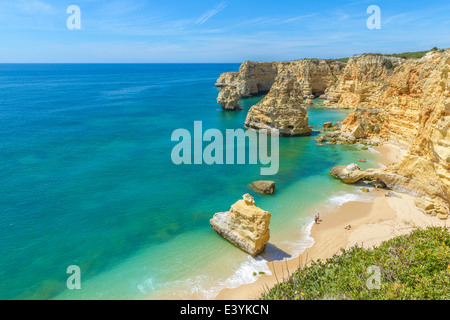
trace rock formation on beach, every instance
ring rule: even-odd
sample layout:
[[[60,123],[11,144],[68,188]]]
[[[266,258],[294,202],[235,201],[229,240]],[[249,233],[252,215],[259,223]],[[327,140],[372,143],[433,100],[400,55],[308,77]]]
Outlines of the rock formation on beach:
[[[271,216],[269,212],[263,210],[256,206],[253,198],[249,194],[245,194],[242,199],[233,204],[229,211],[216,213],[210,221],[212,228],[219,234],[249,254],[255,256],[264,250],[270,237],[269,225]]]

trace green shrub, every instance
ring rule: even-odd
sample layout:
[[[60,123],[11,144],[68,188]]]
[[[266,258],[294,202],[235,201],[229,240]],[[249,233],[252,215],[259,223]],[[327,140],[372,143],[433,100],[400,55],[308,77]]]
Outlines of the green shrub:
[[[386,69],[391,70],[395,68],[395,67],[391,60],[387,59],[385,60],[383,60],[382,64]]]
[[[423,230],[417,229],[408,235],[400,236],[384,242],[379,247],[369,250],[356,246],[348,250],[341,249],[341,254],[337,254],[323,262],[318,260],[312,261],[309,265],[299,269],[284,282],[279,283],[262,295],[259,299],[292,300],[346,299],[353,300],[415,300],[450,300],[450,235],[447,228],[439,227],[431,227]],[[380,271],[380,289],[368,289],[367,284],[368,278],[372,275],[367,273],[370,266],[377,266]]]

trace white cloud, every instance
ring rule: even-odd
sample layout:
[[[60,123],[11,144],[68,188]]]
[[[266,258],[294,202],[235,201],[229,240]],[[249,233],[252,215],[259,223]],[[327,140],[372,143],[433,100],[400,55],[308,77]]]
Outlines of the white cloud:
[[[8,3],[11,7],[20,12],[28,14],[54,14],[56,11],[54,7],[48,3],[38,0],[15,0],[13,1],[9,1]]]
[[[200,17],[196,22],[196,24],[200,24],[201,25],[218,13],[226,8],[228,4],[226,2],[222,2],[214,8],[215,9],[210,10]]]

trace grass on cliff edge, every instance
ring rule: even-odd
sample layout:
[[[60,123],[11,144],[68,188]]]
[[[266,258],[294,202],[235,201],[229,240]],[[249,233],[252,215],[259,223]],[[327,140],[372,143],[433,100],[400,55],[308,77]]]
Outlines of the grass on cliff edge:
[[[448,228],[436,227],[420,230],[415,230],[411,234],[394,238],[371,250],[361,248],[356,246],[348,250],[341,249],[342,253],[326,260],[326,262],[314,261],[308,266],[299,269],[284,282],[279,283],[262,295],[259,299],[276,300],[319,300],[324,299],[385,300],[402,299],[409,300],[450,299],[450,236]],[[374,284],[373,279],[374,273],[368,273],[369,266],[378,266],[380,271],[380,289],[368,289],[367,284],[368,280]]]
[[[407,59],[419,59],[426,55],[428,52],[433,51],[442,51],[445,49],[440,49],[436,47],[435,47],[428,51],[423,51],[409,52],[389,54],[373,53],[365,53],[362,55],[375,55],[380,56],[395,57]],[[350,58],[342,58],[338,59],[327,59],[327,61],[338,62],[342,62],[347,63],[349,59]]]

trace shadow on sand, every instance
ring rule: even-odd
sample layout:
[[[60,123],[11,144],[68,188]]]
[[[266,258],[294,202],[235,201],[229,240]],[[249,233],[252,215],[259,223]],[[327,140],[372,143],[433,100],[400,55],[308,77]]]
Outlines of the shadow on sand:
[[[267,243],[266,249],[259,256],[269,262],[272,261],[282,261],[282,260],[291,258],[291,255],[282,250],[276,246],[270,243]]]

